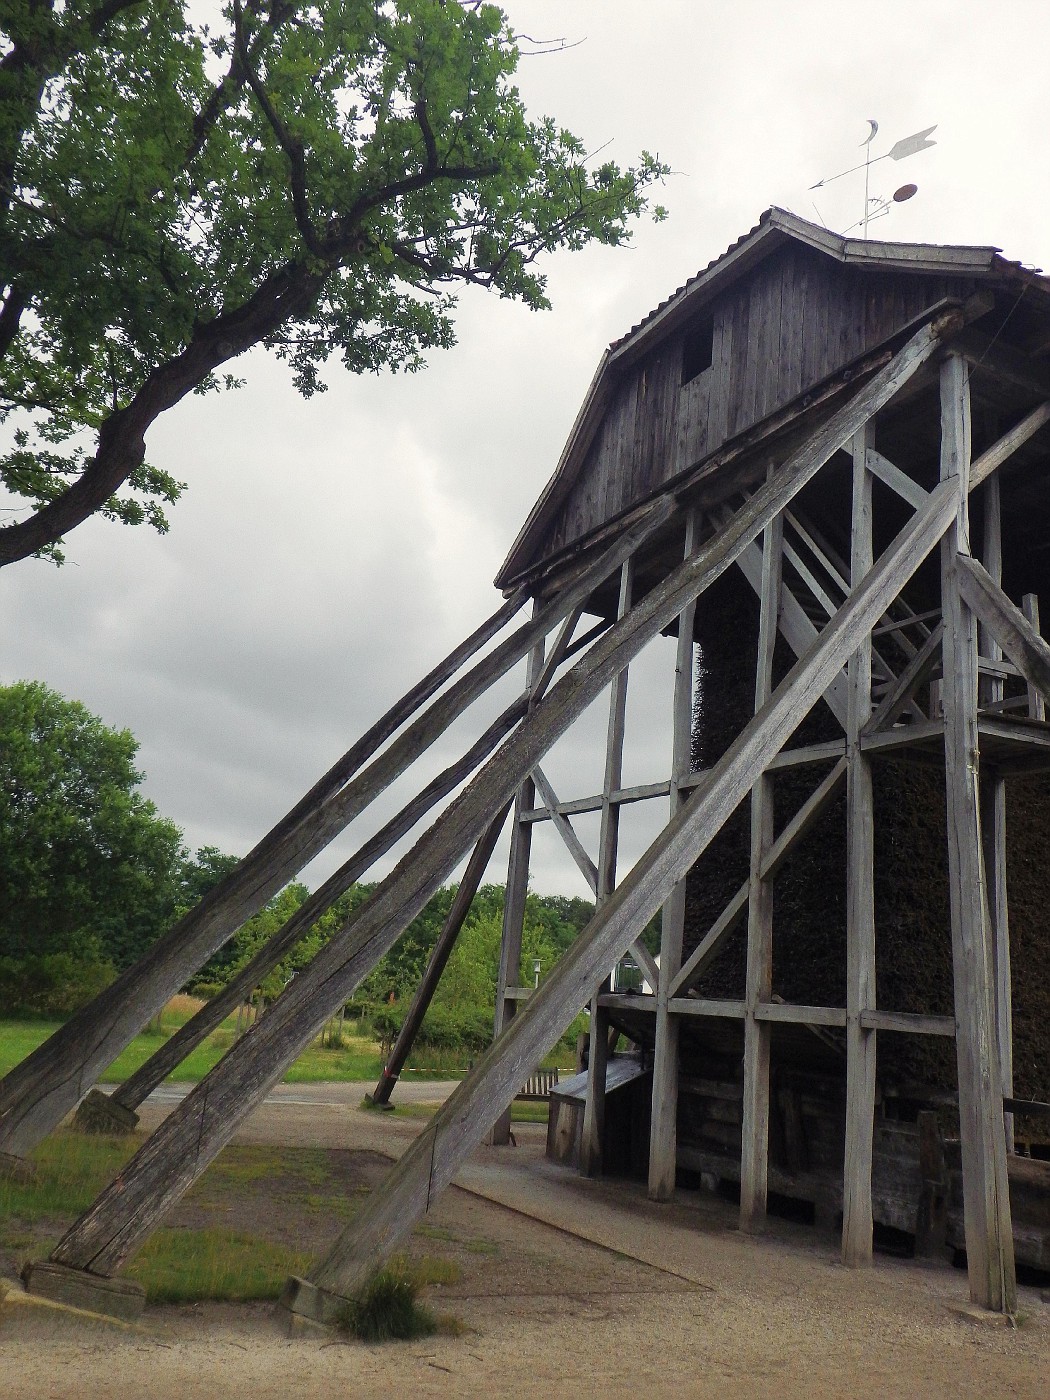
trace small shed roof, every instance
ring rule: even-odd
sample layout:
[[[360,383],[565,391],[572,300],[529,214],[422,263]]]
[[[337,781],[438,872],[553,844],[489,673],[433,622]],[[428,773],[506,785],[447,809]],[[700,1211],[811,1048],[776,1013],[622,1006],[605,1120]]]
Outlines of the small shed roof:
[[[525,522],[495,580],[496,587],[508,588],[528,569],[577,474],[617,382],[624,371],[702,309],[706,303],[789,240],[804,244],[839,262],[868,269],[947,274],[1006,284],[1015,283],[1023,290],[1035,285],[1050,298],[1050,280],[1035,270],[1001,257],[1001,250],[992,246],[942,245],[866,240],[839,235],[779,208],[771,207],[762,214],[756,225],[617,340],[603,354],[555,470]]]

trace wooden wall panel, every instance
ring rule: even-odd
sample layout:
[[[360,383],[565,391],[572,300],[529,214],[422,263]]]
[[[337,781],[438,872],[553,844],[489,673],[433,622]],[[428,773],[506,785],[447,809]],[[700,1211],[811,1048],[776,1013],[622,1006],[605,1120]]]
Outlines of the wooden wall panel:
[[[949,295],[966,296],[972,289],[971,282],[931,275],[846,266],[803,244],[787,243],[697,313],[713,322],[712,366],[682,386],[683,329],[672,334],[642,361],[626,371],[544,547],[549,555],[579,539],[697,463],[730,438],[750,428],[900,329],[931,305]]]

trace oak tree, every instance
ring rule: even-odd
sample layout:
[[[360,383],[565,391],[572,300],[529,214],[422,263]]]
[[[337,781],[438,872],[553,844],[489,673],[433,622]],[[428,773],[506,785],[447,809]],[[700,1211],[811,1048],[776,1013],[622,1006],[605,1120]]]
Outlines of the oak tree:
[[[621,243],[665,168],[646,152],[629,168],[589,161],[581,141],[550,119],[531,120],[513,83],[520,47],[503,11],[476,0],[231,0],[202,24],[203,4],[172,0],[6,0],[0,12],[0,402],[9,442],[0,462],[0,483],[21,507],[0,531],[0,566],[41,551],[60,558],[60,537],[93,513],[165,529],[164,506],[180,494],[179,482],[146,462],[145,436],[152,422],[191,392],[230,386],[230,362],[260,343],[285,360],[305,396],[323,387],[322,368],[332,354],[353,372],[418,368],[426,351],[452,343],[455,288],[470,282],[538,308],[546,304],[544,277],[535,260],[553,249]]]

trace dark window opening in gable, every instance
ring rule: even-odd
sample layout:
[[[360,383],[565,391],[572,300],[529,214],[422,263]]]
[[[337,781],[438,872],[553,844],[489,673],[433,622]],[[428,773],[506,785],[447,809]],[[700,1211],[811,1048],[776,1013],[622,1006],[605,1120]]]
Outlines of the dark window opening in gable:
[[[714,325],[713,318],[707,317],[690,327],[686,332],[683,343],[681,385],[686,385],[710,367],[713,361],[713,347]]]

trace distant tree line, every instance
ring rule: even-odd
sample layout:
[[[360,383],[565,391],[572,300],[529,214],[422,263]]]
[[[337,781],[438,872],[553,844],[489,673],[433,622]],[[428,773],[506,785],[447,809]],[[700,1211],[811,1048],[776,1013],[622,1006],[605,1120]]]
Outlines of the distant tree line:
[[[134,764],[139,746],[130,731],[109,728],[88,710],[36,681],[0,687],[0,1010],[4,1014],[68,1015],[138,958],[171,923],[228,873],[238,858],[207,846],[190,855],[180,830],[138,791],[143,775]],[[422,1043],[447,1048],[480,1049],[490,1038],[505,891],[491,884],[478,891],[424,1026]],[[349,1009],[385,1040],[395,1035],[453,899],[455,886],[441,889],[357,990]],[[528,895],[519,982],[545,976],[593,913],[594,904],[582,898]],[[224,945],[187,988],[206,997],[230,980],[308,897],[307,886],[294,882],[283,889]],[[267,1002],[273,999],[375,887],[359,883],[341,897],[258,989]]]

